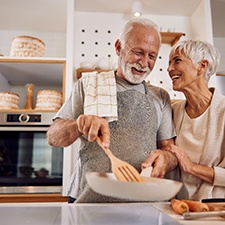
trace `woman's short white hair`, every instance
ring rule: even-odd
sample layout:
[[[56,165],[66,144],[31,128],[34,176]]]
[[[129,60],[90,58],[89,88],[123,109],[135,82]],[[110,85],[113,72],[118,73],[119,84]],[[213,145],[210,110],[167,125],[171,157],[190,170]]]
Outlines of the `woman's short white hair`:
[[[220,62],[220,52],[211,44],[207,42],[196,40],[187,40],[185,41],[179,42],[172,47],[170,54],[171,55],[175,53],[175,51],[177,51],[181,54],[185,55],[187,58],[191,59],[193,63],[197,65],[197,63],[201,62],[203,60],[207,60],[208,62],[208,69],[206,73],[206,79],[209,80],[211,76],[215,73]]]
[[[125,44],[129,37],[129,34],[135,26],[144,26],[144,27],[152,29],[156,31],[159,37],[161,43],[161,35],[159,31],[159,29],[156,23],[146,18],[134,18],[127,22],[127,23],[122,30],[122,31],[119,38],[122,48],[124,48]]]

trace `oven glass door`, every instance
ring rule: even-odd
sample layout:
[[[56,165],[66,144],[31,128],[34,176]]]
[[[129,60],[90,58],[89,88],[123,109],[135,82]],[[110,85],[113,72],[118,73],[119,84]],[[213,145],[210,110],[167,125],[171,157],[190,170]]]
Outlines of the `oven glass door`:
[[[48,145],[46,137],[46,131],[28,130],[30,131],[0,131],[0,193],[16,193],[20,192],[24,193],[51,192],[61,192],[62,186],[63,155],[63,147],[53,147]]]

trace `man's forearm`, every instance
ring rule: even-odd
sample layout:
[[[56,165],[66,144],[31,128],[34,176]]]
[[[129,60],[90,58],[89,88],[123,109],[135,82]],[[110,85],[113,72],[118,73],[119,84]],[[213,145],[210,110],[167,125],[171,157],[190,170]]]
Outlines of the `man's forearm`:
[[[47,132],[47,138],[49,145],[54,146],[60,146],[65,147],[71,145],[77,138],[81,136],[81,134],[78,130],[76,120],[72,120],[56,119],[52,125],[49,128]]]

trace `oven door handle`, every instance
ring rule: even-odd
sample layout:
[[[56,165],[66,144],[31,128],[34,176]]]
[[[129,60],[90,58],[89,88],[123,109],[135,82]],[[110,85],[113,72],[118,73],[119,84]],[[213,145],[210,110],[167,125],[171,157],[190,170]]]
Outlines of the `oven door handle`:
[[[28,126],[30,127],[26,126],[3,126],[5,127],[0,127],[0,131],[47,131],[49,127],[50,126]]]

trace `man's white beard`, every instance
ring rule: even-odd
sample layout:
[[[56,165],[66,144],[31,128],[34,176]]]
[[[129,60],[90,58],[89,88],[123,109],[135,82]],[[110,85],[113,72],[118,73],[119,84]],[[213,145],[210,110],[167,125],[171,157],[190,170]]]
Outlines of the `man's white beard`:
[[[142,83],[145,78],[150,74],[151,70],[147,67],[143,68],[137,63],[130,64],[130,63],[125,64],[122,56],[120,59],[120,60],[122,71],[124,78],[130,83],[134,84],[138,84]],[[145,71],[145,74],[143,76],[132,74],[132,67],[133,67],[138,70],[143,71]]]

